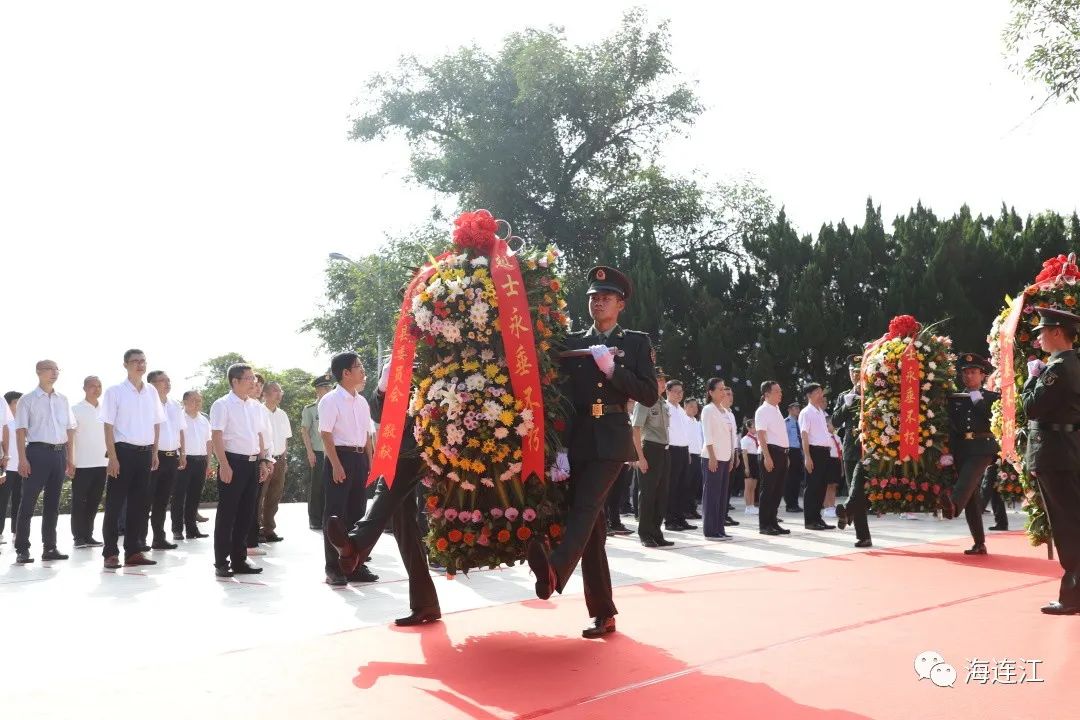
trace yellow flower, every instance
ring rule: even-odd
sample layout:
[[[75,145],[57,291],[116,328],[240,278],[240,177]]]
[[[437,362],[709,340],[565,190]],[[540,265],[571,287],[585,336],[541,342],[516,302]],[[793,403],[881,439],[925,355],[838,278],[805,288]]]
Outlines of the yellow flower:
[[[498,366],[492,363],[490,363],[484,366],[484,374],[489,380],[494,378],[499,372]]]
[[[467,447],[474,448],[480,448],[481,446],[480,440],[476,438],[469,438],[467,441]]]
[[[465,361],[462,366],[464,371],[470,372],[474,372],[480,368],[480,362],[473,360]]]
[[[482,448],[482,452],[489,455],[495,452],[496,446],[495,442],[489,438],[483,443]]]
[[[508,377],[504,374],[500,374],[494,378],[494,382],[500,385],[505,385],[508,381]]]
[[[499,415],[499,419],[501,423],[507,426],[512,426],[515,418],[514,414],[508,410],[503,410]],[[509,396],[503,396],[504,398]]]
[[[512,396],[508,394],[503,394],[499,399],[502,404],[507,407],[511,406],[515,402]]]

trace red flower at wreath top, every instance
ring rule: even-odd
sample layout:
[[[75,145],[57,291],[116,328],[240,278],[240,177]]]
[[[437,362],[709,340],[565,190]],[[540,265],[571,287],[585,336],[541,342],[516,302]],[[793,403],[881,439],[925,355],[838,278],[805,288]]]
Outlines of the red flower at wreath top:
[[[888,328],[888,335],[889,339],[894,339],[906,337],[914,337],[922,327],[912,315],[901,315],[893,318],[890,322]]]
[[[1058,255],[1057,257],[1049,259],[1043,263],[1043,269],[1035,279],[1036,284],[1053,281],[1060,276],[1066,278],[1080,279],[1080,268],[1077,267],[1075,256]]]
[[[489,211],[481,209],[474,212],[464,212],[455,221],[455,229],[453,235],[453,242],[455,246],[461,249],[473,248],[486,255],[490,255],[496,239],[497,221]]]

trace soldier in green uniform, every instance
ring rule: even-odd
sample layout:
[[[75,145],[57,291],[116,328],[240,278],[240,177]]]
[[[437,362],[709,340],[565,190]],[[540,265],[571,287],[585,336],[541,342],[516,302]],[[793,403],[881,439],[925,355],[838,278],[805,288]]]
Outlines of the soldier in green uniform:
[[[631,418],[632,434],[639,476],[638,489],[638,535],[643,546],[651,548],[671,546],[675,542],[664,539],[661,527],[668,506],[671,471],[671,456],[669,444],[670,406],[661,395],[666,389],[666,377],[661,369],[656,368],[657,380],[657,401],[650,406],[640,403],[636,404]]]
[[[329,392],[334,383],[330,372],[315,378],[312,383],[316,393],[316,401],[302,408],[300,435],[305,447],[309,469],[309,479],[310,487],[308,504],[309,526],[312,530],[321,530],[324,504],[323,479],[324,450],[322,438],[318,428],[318,401]]]
[[[993,367],[986,359],[974,353],[962,353],[960,357],[958,367],[964,390],[950,394],[948,403],[950,430],[950,448],[957,470],[957,482],[944,504],[945,517],[951,519],[962,507],[974,542],[973,548],[963,551],[968,555],[987,555],[982,517],[983,504],[980,489],[982,479],[1001,449],[991,429],[991,412],[993,404],[999,399],[1000,394],[981,388]]]
[[[648,335],[620,328],[617,318],[631,295],[631,283],[625,275],[611,267],[596,267],[588,272],[589,312],[594,324],[586,332],[570,334],[566,343],[567,350],[588,350],[563,359],[564,392],[574,411],[568,427],[568,447],[571,475],[571,498],[565,521],[565,532],[560,543],[550,553],[547,542],[535,536],[528,548],[528,562],[536,578],[535,588],[538,598],[547,599],[553,591],[561,592],[580,560],[582,567],[586,605],[593,622],[582,632],[583,637],[596,638],[615,631],[615,610],[605,547],[606,537],[605,500],[624,463],[637,460],[626,410],[630,398],[649,407],[658,401],[658,391]]]
[[[839,396],[832,415],[832,420],[838,432],[843,433],[843,458],[845,478],[849,486],[848,504],[838,504],[836,508],[838,528],[843,529],[849,524],[853,524],[856,531],[856,548],[872,547],[872,542],[867,520],[867,501],[865,491],[865,470],[861,462],[862,448],[859,430],[862,400],[859,374],[863,355],[855,354],[849,357],[849,374],[853,388]]]
[[[1027,468],[1036,479],[1044,499],[1053,538],[1064,573],[1061,581],[1058,600],[1040,608],[1043,613],[1055,615],[1080,614],[1080,360],[1073,348],[1080,323],[1080,316],[1059,310],[1039,308],[1040,324],[1036,326],[1042,350],[1052,353],[1050,361],[1045,365],[1039,360],[1029,361],[1029,378],[1024,386],[1022,400],[1028,423]]]

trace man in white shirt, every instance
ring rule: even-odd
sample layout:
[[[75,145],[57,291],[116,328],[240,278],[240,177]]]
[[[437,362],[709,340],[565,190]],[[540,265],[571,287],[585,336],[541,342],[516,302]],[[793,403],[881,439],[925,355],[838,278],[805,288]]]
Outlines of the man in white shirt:
[[[173,540],[183,540],[185,528],[189,539],[207,538],[207,534],[201,532],[197,525],[197,512],[205,480],[212,476],[213,470],[208,461],[212,453],[211,432],[208,418],[202,413],[203,397],[198,391],[188,390],[183,395],[186,466],[178,472],[170,504],[170,512]]]
[[[146,380],[155,388],[166,420],[160,425],[157,453],[158,467],[151,473],[149,497],[147,501],[153,535],[152,550],[170,550],[178,548],[176,544],[168,541],[165,532],[166,515],[178,473],[186,467],[185,426],[184,411],[181,405],[167,397],[171,391],[171,380],[164,371],[158,370],[149,373]],[[146,537],[145,533],[143,537],[144,549]]]
[[[346,352],[334,356],[331,363],[331,372],[339,386],[320,400],[318,409],[319,427],[323,440],[325,456],[324,483],[324,529],[331,517],[349,529],[366,514],[366,484],[373,452],[371,433],[372,426],[368,401],[359,393],[366,381],[366,373],[358,354]],[[351,576],[345,576],[341,571],[338,552],[331,543],[324,530],[324,547],[326,582],[332,586],[345,586],[349,581],[372,582],[378,579],[362,564],[358,565]]]
[[[755,413],[755,426],[760,452],[759,533],[766,535],[790,534],[789,530],[780,527],[777,513],[783,494],[788,462],[789,442],[787,428],[778,406],[782,398],[782,389],[777,381],[768,380],[761,383],[761,404]]]
[[[262,402],[266,382],[264,377],[256,371],[254,388],[247,402],[256,413],[259,419],[258,423],[261,445],[271,464],[270,475],[273,471],[272,466],[274,462],[274,458],[272,454],[273,440],[271,417],[270,412]],[[249,524],[246,539],[249,556],[263,556],[267,552],[258,546],[260,541],[261,508],[269,480],[268,476],[266,481],[260,481],[258,489],[255,504],[252,509],[252,518]]]
[[[120,569],[118,535],[121,512],[125,508],[124,566],[156,565],[156,561],[143,556],[143,539],[146,535],[146,511],[151,472],[158,467],[157,450],[160,426],[165,420],[164,410],[156,389],[143,381],[147,365],[145,353],[138,349],[130,349],[124,353],[124,366],[128,376],[125,381],[106,390],[101,401],[101,418],[105,426],[106,451],[108,455],[105,509],[103,524],[103,556],[105,569]]]
[[[16,431],[14,421],[14,410],[21,393],[13,390],[4,394],[4,418],[3,447],[0,451],[0,476],[0,536],[0,545],[5,543],[3,535],[7,520],[9,499],[11,504],[10,512],[12,532],[16,526],[18,507],[21,494],[21,479],[18,473],[18,457],[15,447]]]
[[[263,393],[264,405],[270,414],[271,448],[271,456],[274,461],[274,467],[262,493],[260,505],[261,534],[260,539],[265,542],[279,542],[284,539],[276,533],[276,514],[283,494],[286,477],[288,440],[292,437],[291,425],[287,413],[279,406],[284,396],[280,383],[270,382],[265,385]]]
[[[686,521],[687,508],[689,503],[689,451],[691,428],[691,423],[682,406],[684,390],[680,380],[669,380],[666,385],[666,400],[668,404],[670,421],[669,434],[670,481],[664,529],[675,531],[685,531],[698,529]]]
[[[818,383],[809,383],[804,390],[807,401],[807,407],[801,411],[798,420],[802,449],[802,457],[807,476],[807,488],[803,499],[805,528],[813,530],[827,530],[835,527],[824,522],[821,513],[823,508],[826,485],[830,468],[830,451],[833,444],[826,416],[823,409],[825,405],[825,393]]]
[[[257,402],[251,402],[250,394],[255,390],[255,374],[250,365],[240,363],[228,367],[227,378],[232,391],[212,404],[209,419],[213,451],[218,463],[218,504],[214,529],[215,573],[218,577],[231,577],[235,574],[259,574],[263,568],[251,566],[247,561],[247,538],[250,524],[254,519],[258,487],[268,477],[272,463],[262,443],[262,415]]]
[[[58,551],[56,533],[61,491],[65,476],[74,475],[72,440],[76,423],[66,397],[55,391],[54,386],[59,374],[59,368],[53,360],[42,360],[35,365],[40,385],[19,399],[15,411],[16,447],[19,457],[19,474],[23,478],[21,499],[16,528],[15,546],[18,565],[33,562],[30,552],[30,535],[31,521],[38,497],[44,492],[42,526],[43,560],[62,560],[68,557]]]
[[[103,543],[93,538],[93,531],[96,514],[104,491],[107,465],[104,425],[99,416],[99,400],[102,394],[102,383],[95,375],[83,379],[84,400],[76,404],[72,409],[77,425],[74,436],[74,459],[75,471],[71,486],[71,527],[75,549],[101,547]]]

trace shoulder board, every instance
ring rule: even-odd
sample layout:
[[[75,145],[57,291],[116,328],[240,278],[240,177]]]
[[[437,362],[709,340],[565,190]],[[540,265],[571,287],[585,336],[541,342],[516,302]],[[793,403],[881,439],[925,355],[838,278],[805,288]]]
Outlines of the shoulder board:
[[[304,409],[311,407],[316,407],[318,403],[317,402],[313,402],[303,406],[303,410]]]
[[[950,399],[954,399],[958,400],[963,399],[969,399],[970,397],[967,392],[954,392],[949,395]]]
[[[1053,358],[1048,362],[1046,366],[1050,367],[1063,362],[1063,356],[1058,356]]]
[[[647,337],[647,333],[639,331],[624,329],[623,332],[625,335],[630,336]]]

